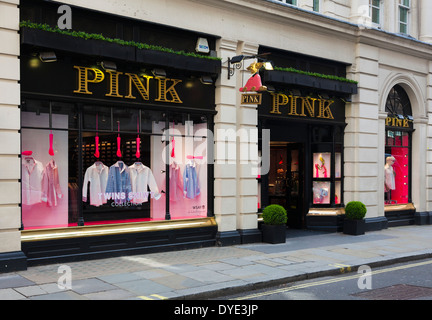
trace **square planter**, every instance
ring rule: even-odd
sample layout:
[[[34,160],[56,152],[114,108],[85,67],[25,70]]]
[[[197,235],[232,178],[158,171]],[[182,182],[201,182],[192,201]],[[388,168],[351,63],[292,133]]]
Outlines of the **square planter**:
[[[262,234],[262,240],[263,242],[275,244],[280,243],[285,243],[286,241],[286,230],[287,228],[285,224],[281,225],[270,225],[262,224],[261,228]]]
[[[361,235],[365,234],[365,221],[364,219],[358,220],[345,219],[343,223],[343,232],[344,234],[353,235]]]

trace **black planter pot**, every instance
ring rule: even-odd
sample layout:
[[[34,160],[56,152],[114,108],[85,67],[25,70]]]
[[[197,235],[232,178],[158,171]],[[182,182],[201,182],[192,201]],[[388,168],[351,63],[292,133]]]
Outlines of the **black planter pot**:
[[[25,27],[21,27],[21,43],[38,47],[76,53],[85,55],[102,57],[142,63],[159,66],[209,74],[219,74],[221,70],[221,61],[178,54],[169,52],[145,49],[139,49],[135,47],[96,39],[85,39],[68,35],[36,29]]]
[[[87,39],[36,29],[21,27],[21,43],[55,50],[77,53],[85,55],[96,56],[133,61],[135,60],[135,47],[127,46],[101,40],[91,39]]]
[[[365,221],[364,219],[358,220],[345,219],[343,225],[343,232],[344,234],[353,235],[361,235],[365,234]]]
[[[263,81],[266,83],[277,83],[293,85],[317,89],[345,94],[357,94],[357,84],[330,79],[327,79],[299,73],[284,71],[264,71],[263,76]]]
[[[262,236],[262,240],[263,242],[275,244],[280,243],[285,243],[286,241],[286,225],[270,225],[262,224],[261,226]]]
[[[137,62],[143,63],[151,65],[157,65],[165,67],[169,67],[177,69],[187,70],[197,72],[216,74],[219,74],[221,70],[221,60],[215,60],[182,55],[168,52],[151,50],[141,49],[136,49],[136,58]]]

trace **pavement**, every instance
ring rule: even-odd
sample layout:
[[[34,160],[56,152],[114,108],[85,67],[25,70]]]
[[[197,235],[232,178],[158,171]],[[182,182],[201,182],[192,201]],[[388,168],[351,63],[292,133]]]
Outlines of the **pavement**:
[[[356,236],[307,230],[287,230],[287,241],[283,244],[256,243],[222,247],[210,247],[170,252],[146,254],[76,262],[29,267],[27,270],[0,274],[0,300],[209,300],[221,295],[236,293],[268,286],[343,273],[356,272],[359,266],[366,265],[372,268],[402,262],[432,257],[432,225],[416,226],[392,227],[378,231],[368,232],[364,235]]]

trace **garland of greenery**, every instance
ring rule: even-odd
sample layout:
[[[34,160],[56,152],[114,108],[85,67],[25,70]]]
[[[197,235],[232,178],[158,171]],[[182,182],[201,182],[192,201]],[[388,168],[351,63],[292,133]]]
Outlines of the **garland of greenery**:
[[[326,79],[330,80],[334,80],[344,82],[356,84],[359,83],[356,81],[341,77],[330,75],[323,74],[312,72],[310,72],[304,71],[289,67],[290,68],[274,67],[274,70],[279,71],[289,72],[307,75]]]
[[[206,56],[194,53],[187,52],[183,51],[176,51],[172,49],[160,46],[152,45],[147,44],[133,41],[127,41],[120,39],[114,38],[109,38],[102,35],[103,34],[87,33],[82,31],[78,31],[62,30],[58,26],[52,27],[47,24],[36,23],[29,21],[20,21],[20,27],[24,27],[41,30],[48,32],[57,33],[84,39],[86,40],[90,39],[99,40],[126,46],[132,46],[140,49],[160,51],[175,54],[192,57],[199,58],[214,60],[222,60],[218,57]]]

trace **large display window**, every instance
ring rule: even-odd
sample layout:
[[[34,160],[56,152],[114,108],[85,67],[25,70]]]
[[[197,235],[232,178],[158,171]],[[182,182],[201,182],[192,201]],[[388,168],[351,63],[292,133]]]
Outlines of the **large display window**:
[[[386,121],[385,155],[384,172],[384,201],[385,205],[391,205],[406,204],[411,202],[411,156],[413,124],[413,120],[411,106],[409,98],[402,86],[396,85],[391,90],[387,98],[386,105],[386,110],[388,114]]]
[[[90,105],[26,99],[22,105],[22,224],[24,229],[52,228],[100,224],[207,217],[208,211],[207,129],[209,124],[205,115],[188,113],[170,113],[146,109],[96,105]]]

